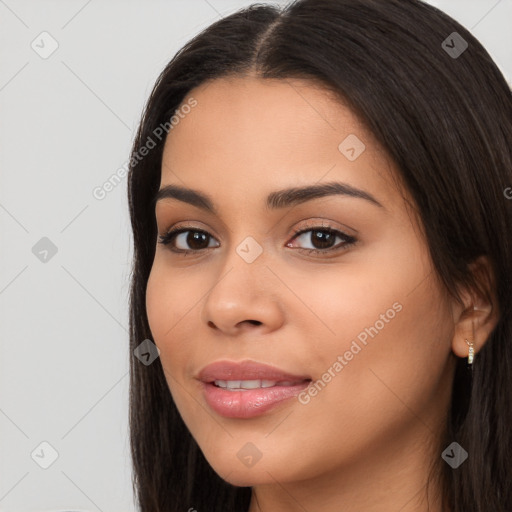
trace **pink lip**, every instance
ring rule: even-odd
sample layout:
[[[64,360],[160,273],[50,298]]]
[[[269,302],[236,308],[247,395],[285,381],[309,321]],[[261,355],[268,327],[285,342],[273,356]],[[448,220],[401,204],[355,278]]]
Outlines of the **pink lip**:
[[[272,366],[267,365],[248,360],[238,362],[218,361],[208,365],[201,370],[198,375],[198,379],[204,382],[212,382],[216,380],[261,380],[284,381],[299,381],[311,379],[306,375],[294,375]]]
[[[297,395],[308,386],[311,379],[307,376],[294,375],[274,367],[250,361],[235,363],[227,361],[219,361],[203,368],[200,372],[198,377],[202,382],[202,387],[205,399],[209,406],[220,415],[230,418],[239,418],[248,419],[264,413],[279,405],[284,401]],[[232,391],[218,387],[212,382],[216,380],[270,380],[278,382],[292,381],[292,385],[277,385],[266,388],[260,388],[241,391]]]

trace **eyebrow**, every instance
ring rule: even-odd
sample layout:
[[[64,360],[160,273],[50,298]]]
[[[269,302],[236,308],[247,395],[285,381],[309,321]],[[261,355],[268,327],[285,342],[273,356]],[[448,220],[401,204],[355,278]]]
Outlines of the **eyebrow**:
[[[267,196],[266,203],[266,208],[272,210],[281,209],[303,203],[314,199],[336,195],[340,195],[363,199],[381,208],[385,209],[383,205],[371,194],[363,190],[341,182],[330,182],[325,184],[288,188],[272,192]],[[192,205],[217,215],[217,210],[211,198],[204,193],[188,188],[176,185],[166,185],[158,190],[154,198],[153,205],[164,199],[175,199]]]

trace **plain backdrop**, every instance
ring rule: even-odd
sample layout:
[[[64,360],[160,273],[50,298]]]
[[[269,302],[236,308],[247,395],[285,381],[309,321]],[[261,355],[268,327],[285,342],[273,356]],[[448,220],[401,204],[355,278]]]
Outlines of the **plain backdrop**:
[[[0,0],[0,346],[0,512],[52,511],[83,511],[134,512],[128,437],[128,297],[132,244],[124,179],[100,201],[92,192],[125,164],[145,100],[158,74],[179,48],[208,24],[252,2],[235,0],[78,0],[56,1]],[[464,25],[484,44],[509,81],[512,74],[512,0],[438,0],[432,2]]]

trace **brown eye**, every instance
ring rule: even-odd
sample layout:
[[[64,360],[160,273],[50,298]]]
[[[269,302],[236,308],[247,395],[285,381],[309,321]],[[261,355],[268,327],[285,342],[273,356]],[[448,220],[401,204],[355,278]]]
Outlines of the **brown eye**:
[[[202,230],[186,228],[178,228],[169,231],[159,237],[159,243],[166,245],[171,245],[170,249],[175,252],[181,252],[185,253],[199,251],[210,247],[209,242],[213,239],[210,234]],[[179,247],[180,244],[183,247]]]
[[[321,226],[318,226],[307,229],[297,231],[293,240],[298,240],[302,239],[303,243],[310,243],[313,247],[309,248],[299,247],[299,250],[307,251],[309,253],[324,253],[336,250],[340,250],[356,242],[355,238],[335,229]],[[335,245],[337,238],[340,241]],[[289,243],[287,247],[292,247]]]

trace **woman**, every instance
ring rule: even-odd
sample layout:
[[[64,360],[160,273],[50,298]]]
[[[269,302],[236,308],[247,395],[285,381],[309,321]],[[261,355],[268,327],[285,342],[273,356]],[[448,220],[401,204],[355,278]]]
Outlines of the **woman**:
[[[483,46],[462,26],[437,9],[416,0],[299,0],[282,9],[256,4],[216,22],[183,47],[162,72],[150,96],[133,147],[128,190],[135,250],[131,294],[131,349],[136,354],[131,363],[130,421],[135,491],[142,511],[341,511],[395,511],[504,512],[512,509],[511,463],[512,321],[512,201],[512,97],[510,88]]]

